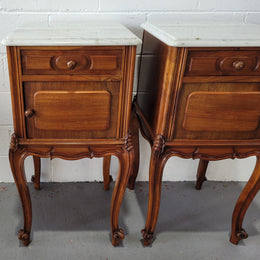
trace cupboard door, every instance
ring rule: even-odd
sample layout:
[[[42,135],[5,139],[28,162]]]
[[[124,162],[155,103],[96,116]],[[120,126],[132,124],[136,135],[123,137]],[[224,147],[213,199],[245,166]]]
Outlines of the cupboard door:
[[[90,138],[116,138],[118,117],[118,105],[120,82],[25,82],[23,87],[24,89],[25,117],[27,138],[81,138],[85,139]]]
[[[237,140],[260,139],[260,131],[259,127],[260,119],[260,83],[187,83],[182,85],[178,100],[178,104],[176,114],[176,124],[173,139],[179,139],[208,140]]]
[[[35,128],[42,130],[52,130],[61,131],[65,129],[72,131],[105,130],[109,128],[110,114],[110,108],[111,94],[107,91],[37,91],[34,95],[34,105],[33,103],[34,111],[33,111],[35,118],[34,122],[35,124]]]
[[[192,92],[188,97],[184,114],[183,125],[183,129],[190,131],[211,131],[215,132],[224,131],[239,131],[237,132],[255,131],[258,127],[260,115],[260,92]]]

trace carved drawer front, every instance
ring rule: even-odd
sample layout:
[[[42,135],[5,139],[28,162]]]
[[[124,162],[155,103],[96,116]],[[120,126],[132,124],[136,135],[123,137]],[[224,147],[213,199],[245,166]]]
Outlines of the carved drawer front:
[[[122,66],[122,57],[123,49],[114,50],[104,49],[97,49],[89,48],[85,50],[21,50],[22,70],[22,74],[26,75],[31,74],[61,74],[78,74],[97,75],[101,74],[108,75],[112,75],[121,74]]]
[[[260,68],[259,64],[260,56],[260,51],[197,51],[193,51],[191,50],[188,54],[185,72],[185,76],[222,76],[230,76],[234,75],[239,76],[239,75],[243,76],[248,75],[256,76],[260,76]]]
[[[180,92],[176,115],[176,124],[173,139],[179,139],[208,140],[239,140],[260,139],[260,83],[189,83],[183,84]]]
[[[24,82],[25,104],[24,113],[26,125],[27,138],[97,138],[116,137],[117,126],[119,83],[115,82],[39,82]]]

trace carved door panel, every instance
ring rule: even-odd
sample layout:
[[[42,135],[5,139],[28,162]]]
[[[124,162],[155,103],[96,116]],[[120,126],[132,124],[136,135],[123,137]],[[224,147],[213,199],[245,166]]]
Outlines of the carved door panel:
[[[177,109],[176,125],[173,138],[176,139],[213,140],[237,140],[260,139],[260,131],[259,127],[260,117],[260,83],[187,83],[182,85],[180,92]]]
[[[117,133],[119,98],[120,82],[25,82],[23,86],[24,96],[24,101],[25,121],[27,138],[65,138],[69,139],[74,138],[78,139],[99,138],[115,138]]]

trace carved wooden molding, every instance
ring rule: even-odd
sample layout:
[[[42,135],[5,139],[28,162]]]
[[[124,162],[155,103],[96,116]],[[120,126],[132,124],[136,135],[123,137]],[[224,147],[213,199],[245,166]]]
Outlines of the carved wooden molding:
[[[129,131],[125,138],[124,148],[128,151],[130,152],[133,148],[132,136],[130,132]]]
[[[171,157],[172,156],[177,156],[186,159],[190,158],[195,159],[219,160],[225,159],[246,158],[252,156],[259,156],[260,154],[260,147],[255,148],[249,147],[246,152],[244,148],[244,152],[240,152],[238,147],[232,146],[234,147],[229,147],[230,148],[230,152],[225,152],[225,148],[227,148],[227,147],[223,147],[223,152],[214,153],[214,151],[210,153],[205,152],[205,147],[194,147],[192,152],[185,152],[186,149],[187,151],[187,147],[183,147],[179,148],[175,147],[171,147],[167,146],[165,149],[165,153],[167,158]],[[216,151],[218,150],[217,148]]]
[[[165,141],[163,136],[161,135],[157,135],[154,140],[152,148],[153,151],[159,153],[159,154],[163,153],[165,146]]]
[[[236,56],[224,57],[217,59],[216,64],[216,68],[220,71],[224,73],[229,72],[233,70],[236,71],[245,70],[249,72],[252,72],[256,70],[257,68],[258,63],[257,56],[252,55],[250,56]]]
[[[107,155],[113,155],[118,156],[123,153],[122,148],[128,150],[126,151],[131,151],[133,148],[132,137],[130,133],[125,137],[124,144],[118,144],[114,143],[106,144],[101,144],[85,145],[85,146],[74,144],[55,144],[51,145],[37,144],[39,145],[34,144],[33,146],[29,144],[20,144],[19,139],[14,132],[11,137],[10,150],[15,151],[19,150],[27,156],[31,155],[39,157],[52,158],[50,159],[57,158],[72,160],[75,160],[85,158],[103,157]]]
[[[35,156],[48,158],[48,157],[52,159],[54,158],[58,158],[70,160],[75,160],[85,158],[89,158],[91,159],[95,157],[99,158],[108,155],[113,155],[117,156],[118,154],[122,153],[122,149],[119,147],[104,147],[86,146],[85,151],[79,152],[75,152],[80,148],[78,147],[63,147],[53,146],[47,149],[43,150],[42,149],[41,147],[36,147],[32,148],[32,147],[26,149],[26,154],[29,155],[33,155]]]
[[[73,59],[72,60],[71,55],[61,55],[57,56],[53,56],[50,60],[50,65],[54,70],[58,71],[79,69],[83,70],[87,70],[91,69],[92,65],[92,60],[89,56],[79,55],[73,55]]]
[[[9,149],[12,150],[16,151],[18,148],[19,144],[18,143],[18,139],[16,134],[14,132],[11,137],[11,139]]]
[[[140,123],[140,127],[141,133],[145,139],[149,141],[150,145],[152,142],[152,150],[160,153],[164,152],[166,157],[168,158],[172,156],[177,156],[185,159],[185,158],[213,160],[229,159],[242,158],[246,158],[252,156],[256,156],[260,155],[260,146],[251,144],[251,143],[247,146],[243,143],[235,145],[232,145],[232,142],[230,142],[226,145],[212,145],[210,154],[208,151],[209,146],[194,145],[194,146],[183,143],[183,145],[174,145],[174,143],[168,145],[163,136],[159,135],[155,137],[151,136],[150,131],[145,131],[147,123],[144,118],[140,112],[141,111],[138,104],[134,104],[135,110],[136,108],[136,113],[141,122]],[[222,152],[218,151],[222,148]],[[180,144],[180,142],[177,143]]]

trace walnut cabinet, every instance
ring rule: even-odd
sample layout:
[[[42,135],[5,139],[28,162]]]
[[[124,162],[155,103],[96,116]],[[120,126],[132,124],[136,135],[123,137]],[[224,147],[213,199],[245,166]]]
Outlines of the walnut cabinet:
[[[130,121],[133,81],[136,51],[136,44],[129,45],[112,45],[88,46],[81,45],[77,46],[58,45],[27,46],[21,45],[7,46],[8,61],[10,76],[14,130],[11,141],[9,153],[10,163],[22,204],[24,217],[24,227],[20,230],[18,238],[27,246],[30,242],[32,219],[32,205],[23,166],[25,158],[30,155],[34,158],[35,173],[32,178],[36,189],[40,188],[40,157],[59,158],[71,160],[85,158],[104,157],[104,188],[108,189],[111,179],[108,168],[110,154],[118,157],[120,166],[111,201],[111,223],[112,243],[115,247],[124,237],[124,231],[118,227],[118,220],[121,201],[132,169],[133,149],[129,127]]]
[[[152,149],[150,162],[149,193],[149,204],[145,228],[142,231],[145,245],[152,243],[159,212],[162,174],[165,164],[171,156],[186,158],[200,159],[197,177],[196,189],[200,189],[205,177],[208,161],[232,158],[245,158],[251,156],[257,156],[255,169],[250,179],[241,194],[235,206],[232,219],[232,227],[230,241],[236,245],[241,239],[248,237],[242,226],[243,219],[247,209],[260,187],[260,127],[260,47],[252,47],[212,46],[196,46],[197,42],[200,38],[193,39],[195,42],[194,46],[173,46],[165,43],[164,39],[156,36],[151,32],[154,28],[144,31],[142,56],[138,92],[134,105],[140,124],[141,132],[150,143]]]

